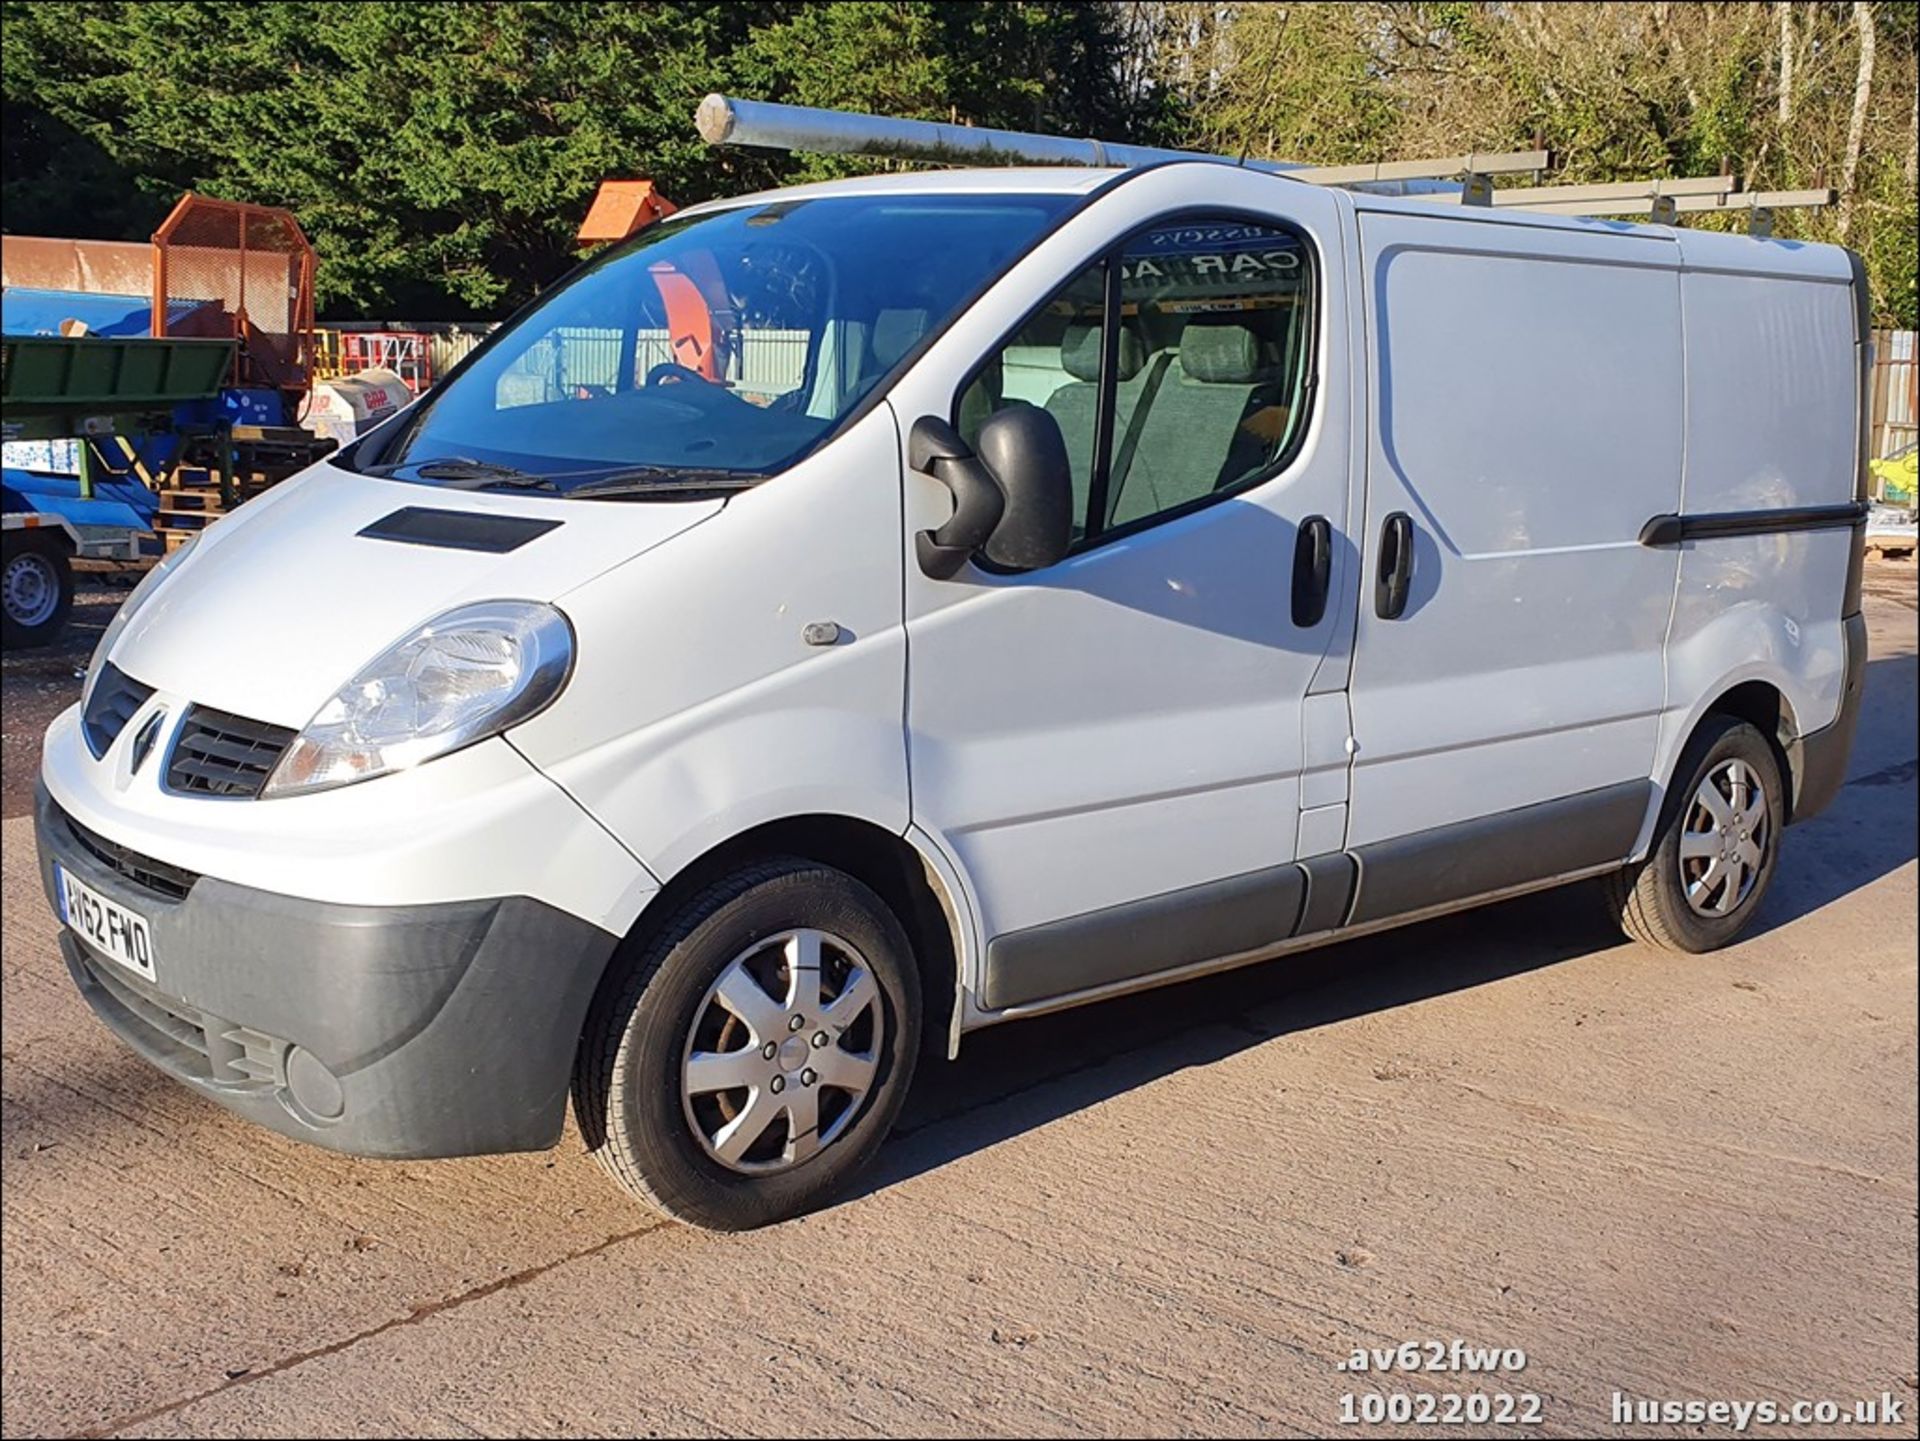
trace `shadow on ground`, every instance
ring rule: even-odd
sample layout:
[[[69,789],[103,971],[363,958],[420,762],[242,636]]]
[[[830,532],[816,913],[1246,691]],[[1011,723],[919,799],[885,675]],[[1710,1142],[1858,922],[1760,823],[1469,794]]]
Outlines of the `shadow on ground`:
[[[896,1136],[859,1193],[879,1189],[1188,1067],[1206,1065],[1268,1040],[1500,980],[1623,944],[1596,883],[1584,883],[1137,995],[969,1035],[957,1064],[924,1064]],[[1789,830],[1779,872],[1750,934],[1763,934],[1810,916],[1920,856],[1920,820],[1916,816],[1916,656],[1904,653],[1872,661],[1848,781],[1827,812]]]

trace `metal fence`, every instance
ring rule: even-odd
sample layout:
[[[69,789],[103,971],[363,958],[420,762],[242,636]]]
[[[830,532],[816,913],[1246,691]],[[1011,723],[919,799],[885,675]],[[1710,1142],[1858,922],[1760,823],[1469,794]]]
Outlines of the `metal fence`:
[[[1916,358],[1916,331],[1906,330],[1875,330],[1874,335],[1874,363],[1872,371],[1870,453],[1874,458],[1887,457],[1915,442],[1917,418],[1920,413],[1920,364]]]
[[[610,391],[618,384],[625,333],[619,329],[562,328],[534,343],[500,378],[500,404],[517,405],[547,403],[583,390]],[[731,359],[726,380],[745,395],[768,400],[796,389],[803,381],[811,337],[808,331],[750,330],[744,335],[740,352]],[[652,367],[675,360],[668,330],[640,330],[635,337],[634,376],[644,378]]]

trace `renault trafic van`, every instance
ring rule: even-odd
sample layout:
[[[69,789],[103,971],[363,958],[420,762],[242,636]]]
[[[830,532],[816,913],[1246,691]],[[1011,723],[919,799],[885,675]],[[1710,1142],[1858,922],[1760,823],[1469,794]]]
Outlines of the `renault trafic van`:
[[[1842,248],[1352,194],[1212,162],[1118,170],[944,171],[823,184],[694,207],[583,264],[395,419],[224,520],[146,579],[99,643],[79,703],[50,727],[36,817],[44,881],[74,984],[126,1044],[203,1095],[281,1133],[368,1157],[440,1157],[554,1146],[570,1096],[587,1143],[624,1186],[670,1215],[711,1228],[748,1228],[814,1206],[874,1156],[925,1051],[955,1054],[966,1032],[1573,881],[1597,880],[1629,935],[1682,952],[1725,946],[1751,922],[1781,861],[1783,831],[1833,798],[1847,759],[1866,661],[1859,601],[1865,284]]]

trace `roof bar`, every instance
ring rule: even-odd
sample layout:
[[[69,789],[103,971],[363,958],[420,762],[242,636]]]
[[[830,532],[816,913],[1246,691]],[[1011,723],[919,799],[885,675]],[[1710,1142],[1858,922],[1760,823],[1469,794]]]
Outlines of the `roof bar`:
[[[1831,188],[1794,191],[1766,192],[1742,192],[1725,196],[1707,195],[1667,195],[1678,214],[1713,213],[1740,215],[1755,209],[1817,208],[1835,203],[1836,193]],[[1531,213],[1595,216],[1647,214],[1653,198],[1642,194],[1641,198],[1583,202],[1573,201],[1513,207]]]
[[[1730,195],[1738,189],[1739,179],[1731,174],[1612,183],[1545,186],[1496,191],[1493,204],[1505,207],[1530,207],[1564,202],[1585,204],[1614,200],[1649,201],[1657,196]]]

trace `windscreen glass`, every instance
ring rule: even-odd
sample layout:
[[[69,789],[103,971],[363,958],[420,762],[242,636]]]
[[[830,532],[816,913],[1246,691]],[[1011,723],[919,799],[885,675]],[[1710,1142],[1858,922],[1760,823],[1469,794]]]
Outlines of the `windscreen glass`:
[[[563,492],[659,477],[763,478],[791,464],[826,438],[866,400],[896,364],[1038,238],[1073,199],[1057,195],[837,196],[750,206],[659,224],[597,259],[523,316],[429,401],[410,429],[370,470],[428,483],[524,485]]]

